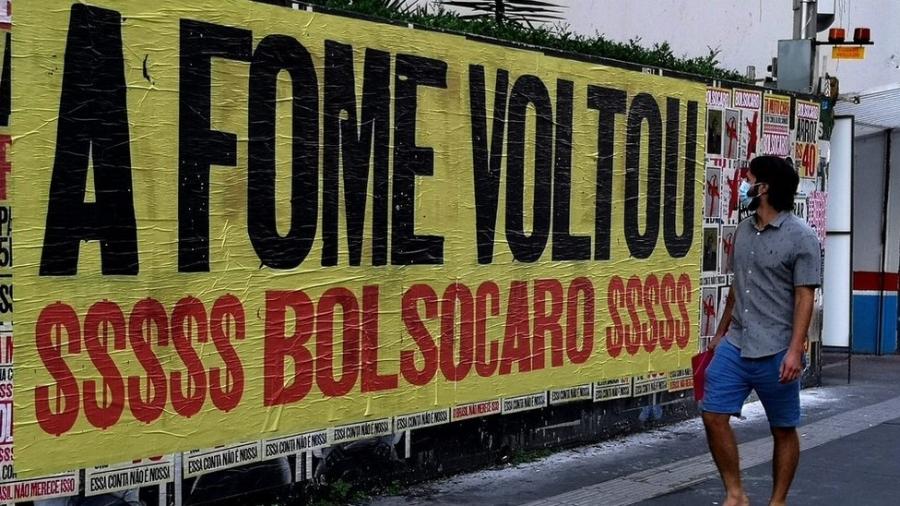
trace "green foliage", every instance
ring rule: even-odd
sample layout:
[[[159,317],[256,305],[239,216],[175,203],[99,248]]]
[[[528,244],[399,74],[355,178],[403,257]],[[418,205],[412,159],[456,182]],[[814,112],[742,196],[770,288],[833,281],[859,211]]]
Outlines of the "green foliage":
[[[343,480],[337,480],[316,495],[311,502],[311,506],[345,506],[351,504],[359,504],[366,501],[370,497],[364,491],[355,489],[353,485]]]
[[[513,453],[509,460],[509,464],[514,466],[528,463],[545,458],[553,454],[552,450],[545,448],[539,448],[541,449],[527,450],[520,450]]]
[[[527,26],[518,23],[500,22],[490,16],[468,17],[446,9],[439,5],[430,7],[422,3],[413,5],[409,0],[308,0],[304,3],[376,17],[412,23],[425,28],[476,35],[505,41],[616,60],[629,63],[655,67],[717,79],[744,82],[744,78],[737,72],[719,67],[718,50],[711,49],[707,55],[697,57],[677,56],[668,43],[655,44],[649,47],[642,45],[639,37],[624,43],[610,40],[598,33],[592,36],[573,33],[567,25],[551,25]]]
[[[388,484],[384,488],[383,493],[387,495],[398,495],[403,492],[404,488],[399,481],[394,480]]]

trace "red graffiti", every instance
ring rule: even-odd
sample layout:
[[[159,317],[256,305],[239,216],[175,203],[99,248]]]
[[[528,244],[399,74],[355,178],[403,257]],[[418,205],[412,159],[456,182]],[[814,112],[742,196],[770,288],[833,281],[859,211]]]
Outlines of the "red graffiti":
[[[733,251],[734,245],[734,234],[732,233],[723,238],[723,247],[724,253],[726,260],[726,267],[725,271],[730,273],[731,269],[731,256]]]
[[[758,111],[755,111],[753,117],[753,121],[746,121],[746,125],[749,130],[749,134],[747,154],[746,160],[750,160],[757,150],[757,135],[758,115]]]
[[[703,335],[706,336],[711,335],[709,331],[710,324],[714,321],[716,315],[716,311],[713,300],[713,296],[708,296],[703,300],[704,324]]]
[[[726,158],[735,158],[735,147],[738,139],[737,124],[737,120],[735,117],[731,117],[726,124],[726,134],[728,138],[726,153]]]
[[[740,178],[736,177],[729,177],[726,179],[727,183],[727,187],[730,189],[728,211],[727,218],[731,219],[738,208],[738,200],[739,196],[738,193],[739,182]]]
[[[720,195],[718,176],[715,175],[708,179],[707,184],[707,195],[710,200],[708,216],[713,216],[715,211],[715,207]]]

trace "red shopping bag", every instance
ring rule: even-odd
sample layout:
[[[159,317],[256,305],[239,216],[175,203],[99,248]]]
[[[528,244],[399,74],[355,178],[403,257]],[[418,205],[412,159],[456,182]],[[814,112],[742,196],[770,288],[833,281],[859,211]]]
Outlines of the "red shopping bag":
[[[694,396],[696,401],[702,401],[704,396],[704,387],[706,370],[713,357],[714,353],[712,350],[707,350],[692,357],[693,380]]]

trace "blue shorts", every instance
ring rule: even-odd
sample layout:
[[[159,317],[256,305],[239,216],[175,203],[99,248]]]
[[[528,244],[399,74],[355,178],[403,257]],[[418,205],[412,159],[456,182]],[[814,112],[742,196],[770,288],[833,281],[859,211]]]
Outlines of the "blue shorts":
[[[780,367],[787,350],[781,351],[775,355],[759,358],[742,358],[739,349],[724,338],[717,348],[706,372],[704,399],[701,404],[702,411],[706,412],[739,416],[743,405],[750,393],[751,389],[755,390],[765,410],[771,427],[797,427],[800,422],[800,404],[799,400],[800,380],[785,384],[779,383]]]

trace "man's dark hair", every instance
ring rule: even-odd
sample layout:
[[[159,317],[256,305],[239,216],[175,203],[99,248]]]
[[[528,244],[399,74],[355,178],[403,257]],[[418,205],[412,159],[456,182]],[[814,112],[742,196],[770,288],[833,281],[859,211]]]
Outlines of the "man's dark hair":
[[[799,182],[799,175],[792,165],[782,158],[775,156],[758,156],[751,161],[749,170],[755,177],[757,183],[766,183],[768,187],[768,200],[770,205],[778,211],[788,211],[793,209],[795,196]]]

